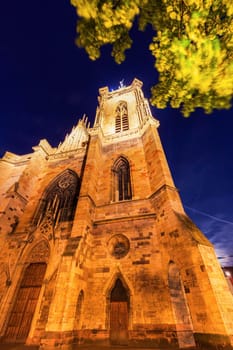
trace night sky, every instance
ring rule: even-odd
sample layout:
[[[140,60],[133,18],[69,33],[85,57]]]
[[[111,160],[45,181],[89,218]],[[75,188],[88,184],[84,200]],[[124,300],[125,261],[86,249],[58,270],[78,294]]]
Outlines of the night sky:
[[[144,33],[137,33],[134,27],[132,37],[135,41],[132,49],[127,52],[126,61],[121,65],[115,64],[111,56],[109,47],[103,48],[101,58],[94,62],[90,61],[84,50],[76,47],[74,43],[75,38],[76,16],[75,9],[69,4],[69,0],[61,0],[19,1],[3,1],[1,5],[0,38],[0,158],[8,151],[18,154],[32,153],[32,147],[38,144],[40,139],[46,138],[53,147],[57,146],[85,112],[93,125],[97,103],[98,89],[104,86],[114,89],[118,88],[120,80],[124,79],[125,86],[131,83],[135,77],[143,81],[143,90],[146,97],[150,98],[150,86],[156,83],[157,78],[153,58],[147,50],[152,34],[149,29]],[[179,190],[186,212],[206,235],[215,246],[217,254],[223,266],[233,266],[233,164],[232,160],[233,144],[232,130],[233,126],[232,109],[227,111],[219,111],[207,116],[200,109],[192,114],[190,118],[185,118],[176,110],[169,109],[163,110],[152,108],[152,113],[160,122],[159,131],[176,186]]]

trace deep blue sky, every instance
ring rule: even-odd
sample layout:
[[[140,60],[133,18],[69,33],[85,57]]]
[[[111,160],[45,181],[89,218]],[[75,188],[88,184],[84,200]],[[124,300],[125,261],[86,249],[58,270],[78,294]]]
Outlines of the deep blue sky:
[[[85,51],[76,47],[74,43],[76,20],[75,9],[69,4],[69,0],[59,0],[21,1],[14,0],[2,2],[1,7],[0,34],[0,115],[1,119],[0,138],[0,157],[6,150],[17,154],[31,153],[33,146],[37,145],[40,139],[45,138],[55,147],[84,113],[88,115],[90,121],[94,120],[97,103],[98,88],[105,86],[115,89],[123,78],[126,84],[130,84],[135,77],[143,81],[144,85],[143,89],[146,97],[150,96],[150,86],[156,82],[157,76],[153,66],[153,58],[147,50],[151,35],[150,29],[146,33],[133,34],[136,39],[132,49],[128,51],[126,61],[121,65],[115,64],[111,57],[109,48],[104,49],[101,57],[96,63],[89,60]],[[233,126],[232,109],[228,111],[219,111],[209,116],[199,110],[186,119],[177,111],[171,109],[161,110],[152,108],[153,115],[160,121],[159,131],[172,173],[187,213],[214,244],[221,263],[226,266],[233,265],[233,258],[226,258],[233,255],[233,139],[232,134]]]

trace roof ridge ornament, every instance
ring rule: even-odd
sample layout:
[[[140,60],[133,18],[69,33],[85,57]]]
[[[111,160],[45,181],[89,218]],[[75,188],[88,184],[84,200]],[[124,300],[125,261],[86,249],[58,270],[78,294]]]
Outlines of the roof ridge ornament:
[[[120,89],[121,88],[127,87],[126,86],[124,83],[124,79],[123,79],[121,80],[120,80],[118,88]]]

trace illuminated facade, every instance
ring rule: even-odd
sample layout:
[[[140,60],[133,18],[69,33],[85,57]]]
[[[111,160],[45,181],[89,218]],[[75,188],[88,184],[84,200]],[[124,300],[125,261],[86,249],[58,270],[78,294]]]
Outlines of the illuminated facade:
[[[0,163],[0,262],[0,333],[2,341],[9,342],[16,341],[40,345],[40,350],[61,349],[71,349],[72,344],[93,343],[105,344],[167,346],[191,347],[200,344],[233,344],[233,300],[212,245],[187,216],[173,182],[157,130],[159,123],[151,114],[149,104],[143,95],[141,82],[135,78],[131,85],[111,92],[106,87],[99,90],[99,101],[94,126],[90,129],[85,116],[57,148],[52,148],[46,140],[41,140],[33,153],[21,156],[6,152]]]

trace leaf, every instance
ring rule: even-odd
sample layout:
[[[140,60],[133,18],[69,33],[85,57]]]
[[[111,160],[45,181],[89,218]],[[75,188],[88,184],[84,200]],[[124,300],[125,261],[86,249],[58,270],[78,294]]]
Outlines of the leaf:
[[[148,24],[154,29],[155,34],[149,47],[151,53],[155,59],[155,68],[159,73],[159,81],[151,90],[151,103],[158,108],[166,108],[169,104],[174,108],[181,108],[183,115],[188,116],[197,108],[202,107],[206,113],[211,113],[215,109],[229,108],[233,93],[233,2],[228,0],[119,0],[71,0],[72,5],[76,7],[79,18],[77,28],[78,38],[76,42],[78,46],[85,48],[90,58],[94,60],[100,57],[100,48],[104,45],[108,44],[112,45],[112,55],[118,64],[125,60],[125,51],[131,47],[132,41],[128,33],[137,19],[139,28],[143,31]]]

